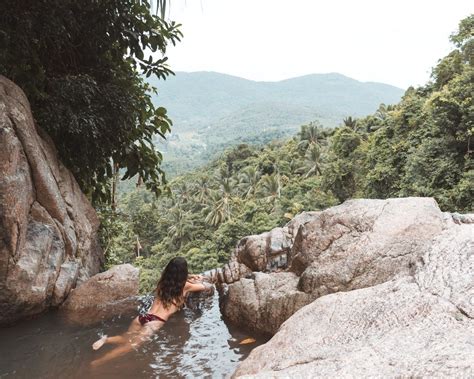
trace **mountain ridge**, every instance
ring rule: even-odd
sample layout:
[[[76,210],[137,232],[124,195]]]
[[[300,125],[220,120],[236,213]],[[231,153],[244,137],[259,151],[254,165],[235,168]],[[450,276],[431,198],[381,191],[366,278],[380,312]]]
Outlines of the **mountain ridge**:
[[[363,84],[379,84],[397,89],[405,92],[405,89],[398,87],[394,85],[382,82],[372,81],[364,81],[356,79],[341,73],[336,72],[316,73],[310,73],[297,76],[293,76],[288,78],[275,80],[258,80],[241,77],[237,75],[220,72],[216,71],[208,70],[200,70],[198,71],[175,71],[175,75],[170,76],[169,78],[186,75],[199,75],[204,74],[217,75],[222,77],[226,77],[233,78],[246,81],[258,83],[278,83],[311,77],[328,77],[333,76],[348,79],[352,81],[357,82]]]
[[[334,126],[343,116],[362,116],[374,112],[380,103],[396,103],[400,98],[404,90],[388,84],[373,82],[362,82],[339,73],[317,74],[312,74],[276,81],[256,81],[235,76],[211,71],[199,71],[197,72],[176,72],[175,76],[170,77],[165,81],[150,80],[151,84],[158,88],[158,95],[154,97],[155,102],[167,108],[170,116],[175,120],[175,131],[200,129],[203,123],[208,125],[210,120],[216,120],[225,115],[252,104],[274,102],[284,102],[312,107],[321,115],[322,121]]]
[[[212,71],[204,71],[190,72],[178,71],[175,76],[168,77],[167,81],[160,81],[150,77],[147,81],[158,89],[158,94],[153,96],[153,100],[156,105],[165,107],[173,122],[172,135],[168,141],[158,143],[165,156],[165,168],[172,172],[180,173],[206,162],[220,151],[238,143],[266,143],[273,139],[293,135],[301,125],[318,120],[323,126],[332,127],[339,125],[346,116],[361,117],[375,112],[381,103],[390,104],[397,103],[405,91],[389,84],[373,82],[362,82],[338,73],[311,74],[275,81],[257,81],[236,76]],[[177,163],[180,169],[169,168]]]

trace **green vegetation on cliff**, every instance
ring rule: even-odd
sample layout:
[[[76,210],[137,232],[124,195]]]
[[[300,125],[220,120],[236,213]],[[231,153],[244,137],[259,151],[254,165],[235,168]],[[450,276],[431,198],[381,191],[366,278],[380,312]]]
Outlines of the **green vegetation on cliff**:
[[[143,78],[152,75],[162,79],[171,73],[164,55],[169,44],[175,44],[181,36],[178,26],[150,13],[150,3],[146,0],[94,0],[72,1],[3,0],[0,4],[0,74],[7,76],[24,90],[30,102],[35,120],[52,137],[62,160],[73,173],[84,191],[90,194],[94,200],[109,201],[112,179],[121,168],[127,178],[139,174],[148,187],[158,194],[164,173],[159,167],[163,156],[156,150],[152,137],[169,132],[171,123],[164,108],[158,107],[151,101],[152,90]],[[163,8],[167,1],[157,2]]]

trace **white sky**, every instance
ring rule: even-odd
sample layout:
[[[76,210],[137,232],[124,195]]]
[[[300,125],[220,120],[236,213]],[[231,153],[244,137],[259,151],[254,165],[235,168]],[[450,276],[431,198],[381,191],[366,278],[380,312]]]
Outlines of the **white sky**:
[[[431,68],[452,49],[448,36],[456,30],[459,21],[474,11],[474,2],[466,0],[280,0],[171,0],[170,18],[183,24],[184,40],[175,47],[169,47],[170,66],[175,71],[216,71],[255,80],[274,81],[314,73],[338,72],[361,81],[373,81],[382,82],[405,88],[411,85],[422,85],[428,80]]]

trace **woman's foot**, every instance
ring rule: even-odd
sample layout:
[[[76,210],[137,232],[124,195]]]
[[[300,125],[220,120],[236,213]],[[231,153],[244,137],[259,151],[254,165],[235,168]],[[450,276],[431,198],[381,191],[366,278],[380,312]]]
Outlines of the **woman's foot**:
[[[93,350],[97,350],[101,348],[105,343],[107,339],[107,335],[105,335],[100,338],[100,339],[95,342],[94,342],[92,346]]]

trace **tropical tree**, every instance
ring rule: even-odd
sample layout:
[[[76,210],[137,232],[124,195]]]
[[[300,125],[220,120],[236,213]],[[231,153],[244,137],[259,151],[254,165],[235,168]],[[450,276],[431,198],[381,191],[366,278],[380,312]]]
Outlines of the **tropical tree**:
[[[173,188],[173,192],[177,198],[178,198],[181,203],[186,203],[191,199],[192,195],[192,191],[190,186],[187,182],[183,181],[178,181]]]
[[[231,172],[230,171],[227,167],[221,167],[218,172],[216,176],[215,174],[215,179],[223,196],[227,196],[230,197],[234,193],[234,189],[236,186],[236,182],[233,177]]]
[[[22,1],[5,0],[0,3],[0,72],[18,84],[25,92],[30,102],[34,117],[39,126],[52,137],[62,160],[74,174],[82,189],[98,201],[111,202],[111,180],[118,167],[125,179],[140,175],[148,189],[158,194],[164,181],[164,173],[160,167],[162,156],[156,149],[152,139],[155,134],[164,137],[170,130],[171,122],[164,108],[155,106],[151,99],[152,89],[144,80],[152,74],[162,79],[173,73],[167,65],[166,51],[169,45],[177,43],[181,39],[180,25],[150,13],[150,3],[145,0]],[[159,1],[160,14],[167,2]]]
[[[358,130],[358,124],[357,119],[353,118],[350,116],[348,117],[343,119],[343,122],[344,126],[348,127],[353,130],[356,131]]]
[[[382,102],[379,107],[375,113],[375,117],[383,121],[384,120],[386,120],[388,115],[388,112],[392,111],[395,108],[391,105],[387,105],[383,103]]]
[[[204,175],[203,176],[199,176],[193,188],[193,194],[198,200],[201,204],[202,204],[206,203],[208,198],[209,198],[210,192],[210,181],[208,176]]]
[[[316,144],[312,144],[307,148],[305,155],[305,162],[304,166],[305,172],[305,178],[313,175],[321,175],[321,150]]]
[[[204,209],[205,215],[206,213],[205,221],[209,224],[213,226],[217,226],[223,222],[231,219],[232,215],[232,198],[226,194],[219,191],[212,191],[209,200],[209,205]]]
[[[168,236],[174,245],[179,248],[184,242],[189,241],[192,235],[192,224],[190,221],[189,214],[185,212],[179,207],[173,207],[169,213],[169,219],[171,223],[168,229]]]
[[[239,185],[242,190],[244,195],[246,198],[250,197],[254,195],[258,185],[261,175],[257,167],[253,166],[247,166],[242,172],[239,176]]]
[[[281,187],[280,178],[279,174],[274,174],[272,175],[264,175],[261,179],[259,183],[261,192],[268,200],[273,201],[281,196]]]
[[[321,146],[326,137],[326,136],[321,126],[318,122],[312,122],[308,125],[303,125],[300,130],[298,134],[299,142],[298,146],[304,149],[308,148],[312,144],[319,146]]]

